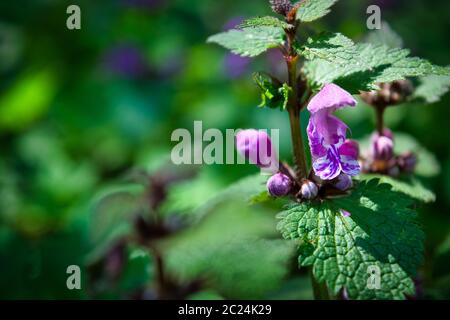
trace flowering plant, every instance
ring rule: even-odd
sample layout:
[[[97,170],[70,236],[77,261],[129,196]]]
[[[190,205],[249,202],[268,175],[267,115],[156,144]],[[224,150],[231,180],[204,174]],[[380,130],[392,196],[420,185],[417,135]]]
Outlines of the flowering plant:
[[[303,0],[293,4],[288,0],[270,0],[271,8],[284,19],[269,16],[246,20],[234,29],[209,37],[208,42],[217,43],[237,54],[246,57],[254,57],[274,47],[282,52],[287,68],[287,83],[265,73],[256,73],[254,78],[262,93],[262,106],[287,111],[289,116],[294,164],[293,168],[278,159],[271,147],[270,138],[253,129],[243,131],[236,137],[238,152],[260,167],[273,169],[272,163],[280,164],[265,184],[271,197],[257,197],[258,200],[269,200],[278,197],[288,198],[290,202],[278,216],[278,229],[284,238],[297,241],[299,267],[310,267],[315,298],[325,299],[338,297],[348,299],[402,299],[415,294],[414,277],[423,257],[423,233],[417,223],[415,210],[417,200],[430,200],[430,191],[394,178],[402,174],[411,178],[418,158],[409,150],[397,156],[394,147],[394,134],[382,124],[386,106],[397,104],[412,94],[413,90],[406,78],[415,77],[449,75],[450,69],[434,65],[423,59],[408,56],[407,50],[386,45],[366,43],[356,44],[342,34],[323,32],[312,36],[302,43],[298,40],[297,33],[304,25],[328,14],[336,0]],[[357,141],[347,139],[349,127],[333,113],[339,109],[352,106],[357,113],[361,99],[377,110],[377,132],[372,135],[367,152],[361,152]],[[309,111],[309,123],[306,129],[300,127],[300,113]],[[312,164],[308,166],[303,137],[306,130]],[[262,155],[252,157],[252,152],[259,154],[263,150]]]

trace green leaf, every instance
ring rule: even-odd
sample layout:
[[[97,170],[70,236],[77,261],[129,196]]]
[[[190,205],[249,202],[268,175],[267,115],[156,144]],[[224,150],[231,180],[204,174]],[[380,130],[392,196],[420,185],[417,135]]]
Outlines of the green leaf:
[[[433,103],[438,102],[441,98],[443,96],[449,91],[450,87],[450,76],[442,76],[433,75],[425,77],[419,79],[420,85],[416,89],[413,95],[413,98],[421,99],[426,101],[428,103]]]
[[[239,23],[238,28],[242,29],[243,28],[260,27],[265,26],[281,28],[285,29],[289,29],[293,28],[293,25],[287,23],[275,17],[271,16],[265,16],[263,17],[257,17],[248,19],[244,21],[240,24]]]
[[[259,27],[251,27],[240,30],[235,29],[208,37],[207,42],[212,43],[216,43],[230,50],[234,53],[242,56],[255,57],[269,49],[284,45],[284,31],[282,28],[270,26],[261,26]]]
[[[354,42],[350,39],[339,33],[324,32],[312,37],[308,38],[307,43],[303,47],[298,50],[300,54],[304,55],[305,58],[310,60],[317,59],[322,59],[333,63],[346,64],[357,56],[356,48]]]
[[[324,16],[330,12],[330,7],[338,0],[304,0],[298,9],[296,15],[296,19],[305,22],[310,22],[320,18]]]
[[[377,83],[384,82],[390,82],[403,79],[407,77],[415,77],[429,75],[433,74],[438,75],[450,75],[450,69],[442,67],[436,66],[425,60],[415,57],[408,57],[409,50],[397,48],[390,48],[383,45],[359,44],[354,47],[355,56],[344,63],[341,60],[339,64],[322,59],[316,59],[305,62],[304,71],[313,88],[318,88],[327,83],[335,83],[352,93],[377,89]]]
[[[393,191],[401,192],[417,200],[427,203],[433,202],[437,199],[434,193],[423,186],[421,182],[415,177],[404,177],[397,179],[395,179],[389,176],[380,175],[372,174],[359,175],[359,179],[364,180],[370,180],[376,178],[380,179],[381,183],[387,183],[391,185]]]
[[[380,184],[376,178],[367,182],[358,183],[350,196],[321,202],[294,204],[278,215],[281,220],[277,226],[285,239],[300,239],[299,262],[301,266],[312,266],[315,278],[320,282],[325,282],[332,293],[336,294],[345,287],[351,299],[404,299],[406,295],[414,295],[414,284],[412,278],[421,262],[423,254],[423,233],[416,222],[416,213],[409,208],[413,205],[413,200],[404,194],[393,191],[389,184]],[[381,272],[380,289],[371,289],[367,285],[370,276],[368,272],[372,266],[378,267]],[[341,208],[351,213],[351,217],[345,217],[340,213]]]
[[[391,48],[403,48],[403,41],[401,37],[389,26],[389,24],[383,21],[381,24],[381,29],[375,30],[369,33],[366,38],[364,42],[370,43],[374,45],[384,45]]]

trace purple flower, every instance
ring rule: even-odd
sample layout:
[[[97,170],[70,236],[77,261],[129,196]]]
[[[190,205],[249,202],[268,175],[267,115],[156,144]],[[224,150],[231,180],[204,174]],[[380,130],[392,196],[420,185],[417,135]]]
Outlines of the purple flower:
[[[148,67],[144,57],[138,48],[132,45],[125,44],[113,48],[109,50],[106,54],[104,58],[104,63],[107,69],[115,74],[122,76],[135,77],[141,76],[147,71]]]
[[[230,53],[226,55],[224,63],[225,71],[229,78],[234,79],[239,77],[247,71],[247,68],[251,61],[251,59],[247,57],[242,57],[238,55],[231,53]]]
[[[268,191],[272,196],[277,197],[281,197],[287,195],[290,191],[292,186],[292,182],[289,177],[281,173],[278,173],[269,178],[267,182],[267,187]]]
[[[265,131],[252,129],[239,131],[236,135],[236,148],[239,153],[253,164],[270,172],[275,173],[278,171],[279,163],[276,153],[272,145],[270,137],[268,135]]]
[[[350,140],[346,140],[347,125],[332,114],[336,110],[343,107],[356,105],[356,100],[347,92],[335,84],[326,84],[318,94],[313,97],[308,105],[308,109],[311,114],[307,130],[313,163],[313,167],[315,174],[323,180],[330,180],[335,178],[342,172],[352,176],[359,174],[360,170],[360,166],[357,160],[359,150],[356,143]]]

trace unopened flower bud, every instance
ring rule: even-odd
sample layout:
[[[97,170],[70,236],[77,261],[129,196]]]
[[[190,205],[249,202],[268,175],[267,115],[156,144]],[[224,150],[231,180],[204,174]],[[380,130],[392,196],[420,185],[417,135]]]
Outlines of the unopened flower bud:
[[[292,187],[292,183],[291,179],[287,176],[281,173],[278,173],[269,178],[267,182],[267,187],[269,194],[275,197],[279,197],[286,196],[290,192]]]
[[[279,14],[286,16],[291,9],[292,9],[292,5],[290,1],[291,0],[270,0],[271,7],[273,11]]]
[[[305,199],[312,199],[318,196],[318,189],[317,185],[313,182],[309,180],[305,180],[302,185],[300,191],[301,197]]]
[[[351,177],[346,174],[340,174],[336,180],[334,187],[342,191],[345,191],[349,189],[353,186],[353,183]]]
[[[417,163],[417,157],[411,152],[406,152],[398,157],[398,164],[402,172],[413,173]]]
[[[393,140],[385,136],[380,136],[372,142],[372,155],[374,159],[379,160],[390,160],[393,156],[393,151],[394,145]]]
[[[279,164],[275,151],[272,145],[271,140],[267,133],[261,130],[248,129],[240,131],[236,134],[236,145],[237,151],[251,163],[256,165],[261,168],[273,173],[277,172]]]

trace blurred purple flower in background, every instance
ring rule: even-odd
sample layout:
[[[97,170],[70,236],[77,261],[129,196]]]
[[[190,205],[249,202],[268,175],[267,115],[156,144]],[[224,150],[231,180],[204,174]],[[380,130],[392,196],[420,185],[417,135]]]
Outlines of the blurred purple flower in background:
[[[251,63],[251,59],[247,57],[242,57],[238,55],[231,53],[227,53],[224,60],[224,67],[226,75],[230,78],[233,79],[240,77],[248,71],[248,67]],[[245,17],[234,17],[226,22],[223,27],[223,31],[227,31],[233,29],[243,21]]]
[[[122,44],[111,49],[104,55],[103,60],[103,64],[106,70],[120,76],[124,76],[134,78],[139,77],[143,75],[149,71],[148,65],[139,49],[135,46],[127,44]]]
[[[225,71],[228,77],[232,79],[237,78],[245,74],[251,61],[251,59],[247,57],[242,57],[238,55],[232,53],[228,53],[225,57],[224,63]]]

